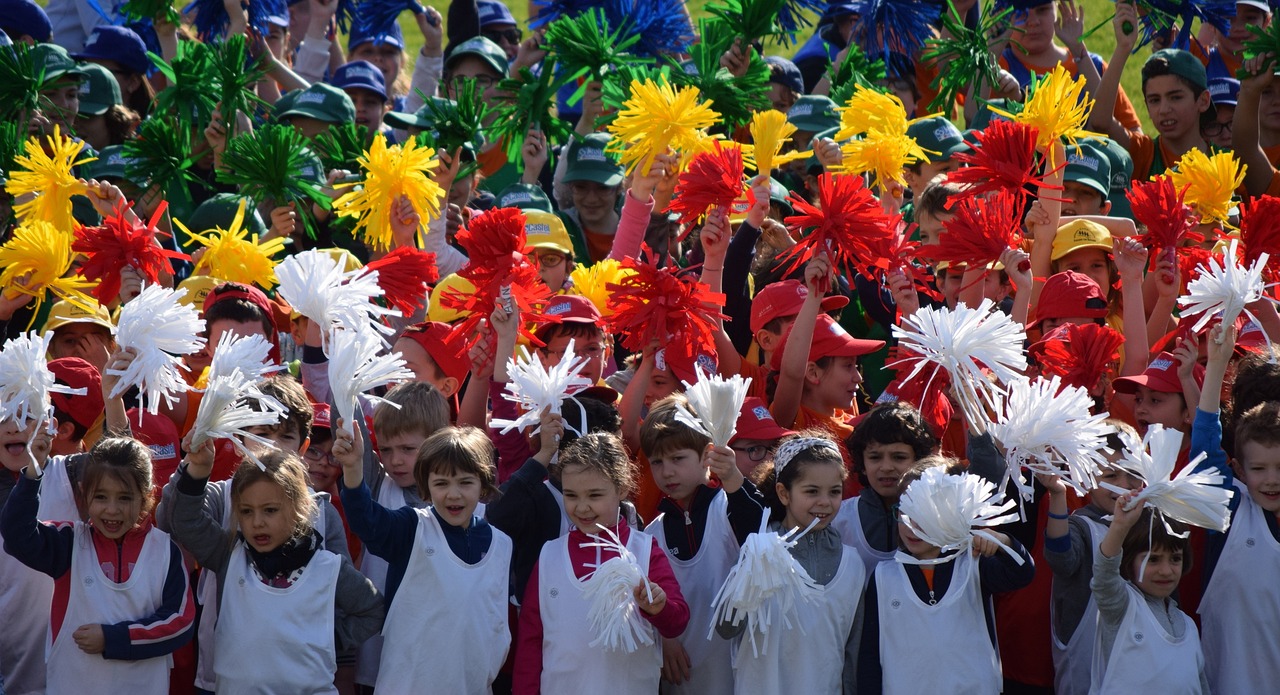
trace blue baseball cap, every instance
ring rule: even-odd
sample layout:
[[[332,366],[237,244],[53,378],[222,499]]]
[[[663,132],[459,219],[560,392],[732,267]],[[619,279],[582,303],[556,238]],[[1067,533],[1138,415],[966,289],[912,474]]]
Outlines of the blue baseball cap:
[[[114,62],[131,72],[145,75],[153,65],[147,56],[147,49],[141,37],[131,29],[123,26],[99,25],[93,29],[80,52],[71,55],[79,61],[109,60]]]
[[[375,31],[368,27],[359,26],[358,23],[353,23],[348,43],[348,52],[354,51],[356,47],[366,43],[387,44],[400,48],[404,47],[403,35],[398,23],[394,22],[384,31]]]
[[[1208,88],[1211,98],[1211,103],[1215,106],[1225,105],[1233,107],[1237,106],[1238,94],[1240,90],[1240,82],[1234,78],[1224,77],[1215,77],[1208,80]]]
[[[334,71],[329,83],[342,90],[355,89],[363,89],[376,93],[384,102],[388,98],[383,75],[377,67],[368,61],[356,60],[344,64]]]
[[[0,0],[0,27],[14,40],[20,39],[24,36],[31,36],[37,43],[46,43],[51,40],[52,32],[51,23],[44,9],[32,0]]]
[[[516,20],[506,5],[498,0],[477,0],[476,7],[481,29],[496,24],[506,24],[517,25]]]
[[[779,56],[767,56],[764,60],[770,70],[769,82],[780,84],[790,89],[798,95],[805,94],[803,77],[801,72],[794,62]]]

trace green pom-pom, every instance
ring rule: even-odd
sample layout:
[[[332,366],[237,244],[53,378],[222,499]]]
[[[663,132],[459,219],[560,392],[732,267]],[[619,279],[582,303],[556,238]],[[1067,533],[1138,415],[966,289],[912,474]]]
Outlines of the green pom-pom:
[[[351,122],[338,125],[331,125],[326,131],[315,137],[312,143],[312,149],[320,159],[326,171],[338,169],[354,171],[359,170],[358,159],[363,155],[369,140],[369,132],[367,127]]]
[[[429,142],[431,147],[451,153],[461,148],[470,148],[478,152],[484,141],[485,122],[489,117],[491,111],[474,79],[466,78],[454,84],[455,100],[424,97],[424,104],[432,123]]]
[[[704,20],[700,26],[702,40],[690,49],[691,60],[698,74],[691,74],[682,69],[679,61],[672,59],[670,78],[676,86],[693,86],[699,89],[704,100],[710,102],[714,110],[721,114],[723,130],[726,134],[750,122],[754,112],[771,108],[769,96],[769,67],[759,55],[753,51],[746,72],[741,76],[735,76],[720,65],[720,58],[738,38],[725,23],[713,20]]]
[[[1265,28],[1254,25],[1249,25],[1245,28],[1254,36],[1246,41],[1243,46],[1245,61],[1270,52],[1274,57],[1280,57],[1280,22],[1273,21]],[[1242,67],[1235,72],[1238,79],[1244,80],[1254,76]],[[1263,69],[1275,69],[1276,62],[1274,58],[1265,65]]]
[[[138,128],[137,138],[125,142],[123,153],[126,160],[125,177],[140,188],[156,187],[164,191],[170,191],[172,186],[184,186],[199,179],[190,171],[195,160],[191,155],[191,129],[181,122],[175,123],[159,116],[146,119]]]
[[[535,75],[526,67],[522,67],[516,77],[502,80],[497,89],[509,96],[497,110],[496,118],[490,132],[493,138],[503,143],[508,161],[514,164],[518,171],[523,172],[523,160],[521,153],[525,137],[530,130],[541,129],[550,144],[563,144],[572,133],[572,127],[554,114],[557,91],[568,81],[563,77],[557,77],[558,69],[554,59],[547,59],[539,75]]]
[[[857,44],[850,44],[845,58],[838,66],[833,63],[828,72],[828,78],[830,85],[829,97],[836,105],[841,106],[848,102],[858,87],[880,90],[879,84],[886,78],[886,67],[884,61],[878,58],[872,61]]]
[[[232,134],[236,121],[235,114],[240,111],[249,115],[254,107],[266,104],[256,93],[255,86],[265,75],[261,59],[250,57],[246,36],[237,34],[214,44],[211,58],[218,85],[223,123],[228,127],[228,133]]]
[[[270,201],[277,206],[295,203],[296,210],[309,236],[315,238],[315,224],[311,212],[311,202],[327,209],[331,202],[317,184],[303,172],[309,167],[320,166],[315,156],[308,148],[305,138],[289,125],[274,124],[265,126],[256,131],[231,138],[227,143],[217,175],[218,181],[239,186],[242,194],[258,202]]]
[[[176,26],[180,25],[181,17],[170,0],[128,0],[116,10],[123,17],[133,22],[143,22],[149,20],[162,19]]]
[[[975,28],[967,28],[962,17],[949,0],[950,10],[943,16],[943,29],[951,38],[931,38],[926,41],[926,49],[922,55],[924,62],[939,64],[942,68],[930,85],[938,91],[938,95],[928,106],[929,111],[949,113],[959,95],[967,91],[971,82],[975,94],[979,93],[983,84],[995,84],[1001,70],[992,49],[998,41],[999,28],[1013,11],[1012,6],[997,12],[989,0],[983,8],[981,25]]]
[[[744,43],[753,43],[758,40],[778,35],[782,32],[777,21],[780,12],[786,4],[786,0],[719,0],[706,6],[706,11],[729,28],[732,35],[744,39]]]
[[[206,44],[195,41],[181,41],[178,45],[177,53],[172,62],[166,62],[159,56],[153,53],[147,54],[160,72],[166,77],[169,86],[156,95],[156,115],[168,114],[179,119],[190,127],[201,129],[209,122],[217,104],[216,77],[211,49]]]
[[[39,92],[45,85],[43,64],[33,53],[32,48],[21,42],[6,49],[0,49],[0,117],[7,120],[23,117],[40,106]]]
[[[639,58],[627,53],[628,49],[642,38],[637,34],[626,36],[624,27],[611,32],[605,13],[600,8],[594,8],[578,15],[561,17],[549,25],[544,36],[544,46],[555,59],[568,80],[574,80],[587,75],[593,81],[602,81],[608,70],[639,62]],[[570,105],[580,101],[585,91],[585,83],[569,100]]]

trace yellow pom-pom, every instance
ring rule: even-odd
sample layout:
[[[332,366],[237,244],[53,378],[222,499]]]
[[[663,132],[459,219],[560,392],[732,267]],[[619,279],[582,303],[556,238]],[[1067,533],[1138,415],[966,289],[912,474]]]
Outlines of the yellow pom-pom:
[[[50,223],[40,219],[31,219],[15,229],[12,238],[0,248],[0,284],[6,296],[12,298],[25,294],[37,298],[37,308],[43,299],[47,289],[60,299],[67,300],[91,313],[97,311],[98,302],[86,293],[92,290],[95,284],[71,273],[73,234],[59,230]]]
[[[912,121],[908,120],[904,103],[896,96],[858,85],[846,105],[837,109],[840,113],[841,124],[835,138],[838,142],[874,130],[889,133],[904,133]]]
[[[754,144],[744,149],[744,155],[749,155],[748,159],[753,163],[759,173],[766,175],[775,168],[796,160],[805,159],[812,156],[812,151],[794,151],[781,155],[782,150],[790,141],[797,128],[788,121],[786,115],[781,112],[772,109],[755,113],[749,127]]]
[[[1183,155],[1176,168],[1167,171],[1178,189],[1186,188],[1185,203],[1192,206],[1200,216],[1203,223],[1212,220],[1228,223],[1233,193],[1243,184],[1246,168],[1229,152],[1218,153],[1210,157],[1196,147]]]
[[[440,216],[440,204],[446,192],[429,176],[440,164],[432,148],[418,146],[415,140],[411,139],[402,145],[387,145],[384,135],[378,133],[368,151],[357,160],[366,174],[362,184],[344,184],[353,188],[334,201],[333,208],[339,216],[358,216],[357,232],[377,251],[390,250],[392,242],[391,212],[400,196],[406,196],[419,218],[419,236],[427,223]]]
[[[846,173],[855,174],[873,173],[879,190],[884,193],[891,182],[902,186],[906,185],[902,168],[912,164],[928,161],[928,151],[923,149],[914,139],[902,133],[887,133],[872,129],[863,139],[850,141],[841,146],[842,160],[838,170]]]
[[[1049,153],[1051,165],[1057,165],[1053,160],[1054,144],[1063,139],[1073,145],[1080,139],[1105,136],[1085,130],[1094,101],[1085,95],[1085,81],[1083,76],[1075,79],[1060,63],[1036,82],[1021,112],[1017,115],[991,107],[992,112],[1034,127],[1038,130],[1037,148]]]
[[[665,81],[657,82],[647,80],[632,82],[630,95],[614,121],[607,127],[614,138],[610,148],[621,153],[621,160],[629,174],[638,166],[646,172],[656,156],[665,152],[669,146],[680,153],[686,162],[692,159],[693,154],[706,148],[704,130],[719,122],[721,115],[699,100],[700,92],[696,87],[674,88]]]
[[[15,212],[19,220],[25,222],[37,220],[49,223],[58,231],[70,233],[77,227],[72,214],[71,196],[85,194],[86,185],[72,173],[73,167],[97,160],[94,158],[76,160],[86,144],[61,134],[59,127],[55,126],[53,135],[46,138],[47,148],[38,137],[32,137],[26,142],[25,153],[14,158],[17,168],[11,172],[5,190],[16,198],[31,195],[35,197],[15,206]]]
[[[577,265],[570,275],[572,283],[571,293],[583,296],[592,302],[604,317],[611,316],[613,312],[608,305],[609,292],[606,287],[610,284],[619,284],[627,277],[635,272],[622,268],[618,260],[606,259],[589,266]]]
[[[178,227],[192,240],[206,248],[194,270],[194,274],[205,274],[221,280],[248,285],[258,284],[265,289],[271,289],[276,284],[274,255],[285,249],[285,238],[277,238],[260,244],[258,234],[250,235],[243,225],[247,200],[242,198],[229,229],[216,228],[198,233],[191,231],[178,221],[174,220]]]

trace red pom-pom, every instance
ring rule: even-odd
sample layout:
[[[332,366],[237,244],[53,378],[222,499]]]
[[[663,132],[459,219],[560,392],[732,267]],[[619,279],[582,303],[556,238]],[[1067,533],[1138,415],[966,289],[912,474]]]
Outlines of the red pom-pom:
[[[76,228],[72,251],[87,256],[77,272],[83,277],[100,282],[92,292],[100,303],[105,305],[116,299],[120,291],[122,269],[132,267],[139,271],[150,285],[158,283],[162,271],[169,272],[169,259],[191,260],[187,254],[162,248],[156,238],[156,226],[167,208],[167,203],[162,200],[146,225],[126,218],[126,213],[133,205],[126,203],[119,204],[112,215],[104,220],[101,226]]]
[[[995,120],[985,129],[975,133],[978,143],[970,152],[958,153],[953,158],[967,166],[947,174],[948,183],[970,186],[965,193],[971,195],[982,195],[993,192],[1004,191],[1025,197],[1027,187],[1046,187],[1042,177],[1035,175],[1039,165],[1036,152],[1037,129],[1027,124],[1004,120]],[[1061,185],[1052,188],[1060,190]]]
[[[447,291],[440,300],[443,307],[469,313],[468,318],[456,325],[450,337],[451,342],[464,341],[467,348],[479,339],[478,329],[480,321],[489,316],[498,300],[503,298],[503,290],[507,288],[514,308],[518,308],[522,322],[521,333],[535,345],[543,344],[534,334],[535,327],[547,323],[559,323],[559,317],[542,314],[541,310],[555,295],[543,281],[539,273],[523,253],[526,243],[524,213],[517,208],[498,208],[472,219],[468,227],[457,234],[457,241],[467,251],[469,263],[457,273],[475,286],[474,293],[467,294],[454,290]]]
[[[1114,362],[1118,359],[1120,346],[1124,343],[1124,336],[1112,328],[1091,323],[1082,325],[1065,324],[1057,328],[1028,350],[1040,366],[1041,374],[1047,376],[1059,376],[1064,385],[1084,388],[1092,393],[1100,387],[1104,376],[1111,372]]]
[[[951,379],[947,371],[935,365],[927,365],[916,377],[908,378],[914,365],[901,365],[894,368],[897,376],[886,388],[878,403],[885,402],[892,399],[914,406],[933,430],[935,437],[941,438],[952,418],[954,408],[947,395],[951,385]]]
[[[712,292],[707,285],[677,274],[680,269],[673,267],[658,268],[657,261],[647,262],[626,257],[620,264],[624,272],[631,271],[621,282],[606,285],[609,291],[608,308],[614,313],[607,319],[612,332],[624,335],[623,346],[634,352],[641,352],[655,341],[659,344],[684,343],[690,347],[690,354],[715,354],[716,319],[728,318],[720,311],[725,302],[725,294]]]
[[[1022,211],[1019,196],[1003,190],[987,198],[970,197],[962,198],[952,218],[944,223],[946,233],[939,235],[939,243],[920,247],[920,252],[923,256],[955,265],[963,264],[972,269],[984,269],[996,262],[1008,248],[1021,248],[1023,240],[1021,222]]]
[[[783,260],[792,260],[788,273],[822,252],[830,253],[834,268],[850,274],[859,273],[869,278],[875,277],[871,268],[886,268],[890,261],[890,254],[899,246],[897,233],[901,217],[889,215],[865,184],[861,176],[823,174],[818,181],[819,205],[815,206],[792,192],[790,202],[797,214],[784,219],[790,229],[800,233],[808,232],[798,243],[783,255]]]
[[[1245,206],[1241,222],[1241,237],[1244,248],[1244,263],[1251,266],[1264,253],[1269,254],[1269,258],[1263,272],[1266,283],[1270,285],[1280,281],[1280,198],[1265,195],[1255,199],[1251,204]]]
[[[686,170],[680,174],[675,190],[675,196],[666,210],[679,214],[681,225],[690,225],[713,209],[730,206],[744,194],[744,166],[741,149],[737,147],[725,147],[717,140],[711,150],[699,153],[693,159]]]
[[[1184,204],[1185,188],[1179,192],[1170,176],[1162,175],[1149,182],[1134,181],[1131,190],[1125,194],[1131,205],[1134,219],[1146,228],[1146,232],[1137,238],[1142,245],[1150,250],[1153,262],[1157,259],[1159,250],[1182,247],[1187,240],[1201,241],[1203,237],[1195,232],[1196,224],[1191,208]]]
[[[1187,292],[1187,285],[1201,275],[1201,267],[1207,264],[1208,260],[1215,255],[1209,250],[1196,246],[1185,246],[1177,249],[1177,257],[1181,280],[1179,291],[1179,296],[1185,296]]]
[[[382,289],[387,302],[406,316],[411,316],[424,305],[428,285],[434,284],[439,279],[435,254],[422,251],[412,247],[398,247],[381,258],[366,264],[365,271],[378,271],[378,284]]]

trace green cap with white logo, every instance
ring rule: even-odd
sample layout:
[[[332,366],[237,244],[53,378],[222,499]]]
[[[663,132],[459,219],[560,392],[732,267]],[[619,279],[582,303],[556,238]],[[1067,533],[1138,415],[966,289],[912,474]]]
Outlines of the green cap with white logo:
[[[953,155],[970,149],[959,129],[945,117],[935,116],[916,121],[907,128],[907,135],[915,140],[929,155],[929,163],[933,164],[949,160]]]
[[[297,116],[313,118],[326,123],[335,124],[354,122],[356,114],[354,104],[351,99],[344,91],[326,83],[317,83],[300,92],[293,100],[290,107],[282,112],[277,111],[280,121]]]
[[[607,186],[618,186],[623,182],[625,171],[614,155],[606,150],[612,138],[606,133],[593,133],[584,137],[575,137],[567,148],[567,166],[563,181],[567,183],[582,181],[592,182]]]
[[[113,106],[124,104],[121,90],[115,77],[108,69],[98,64],[89,63],[79,67],[86,75],[85,81],[81,84],[79,94],[79,114],[85,116],[97,116],[105,114]]]

